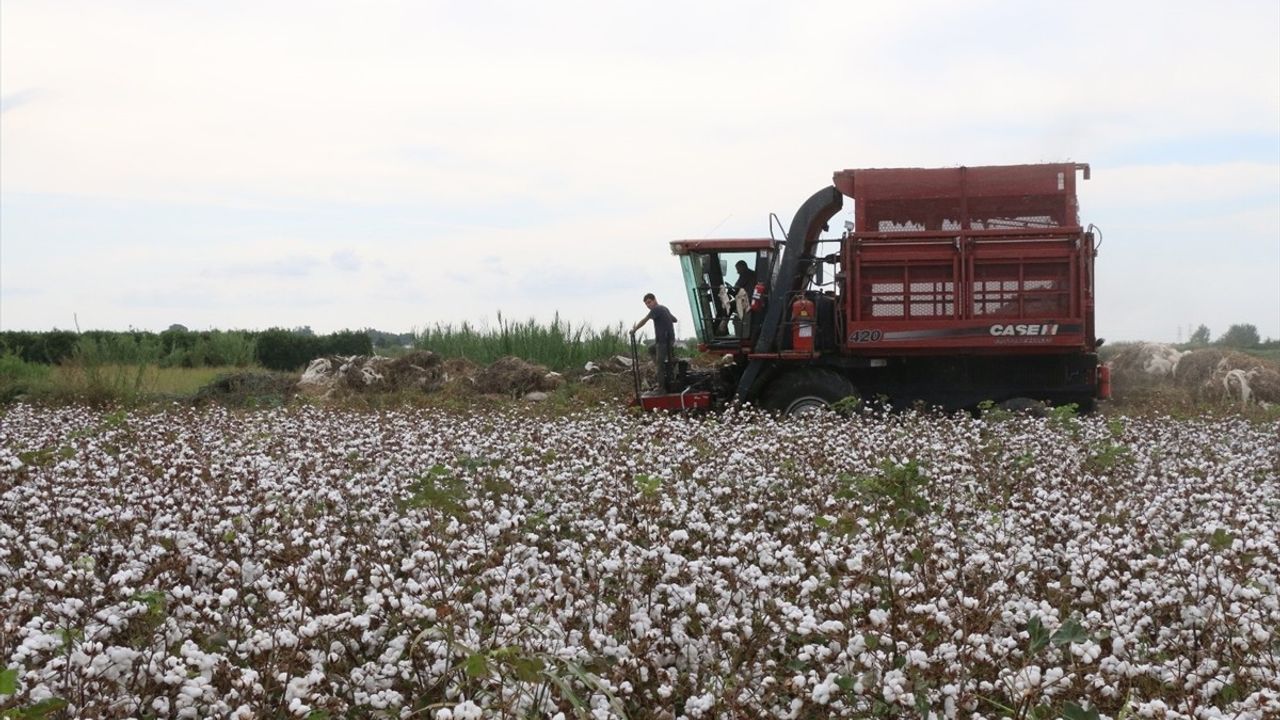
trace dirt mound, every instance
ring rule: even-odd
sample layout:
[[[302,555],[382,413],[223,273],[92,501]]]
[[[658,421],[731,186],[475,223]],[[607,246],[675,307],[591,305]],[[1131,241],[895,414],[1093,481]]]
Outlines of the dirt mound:
[[[424,350],[417,350],[393,359],[386,367],[385,382],[395,389],[415,388],[428,391],[438,389],[447,379],[442,359],[434,353]]]
[[[1110,361],[1114,391],[1117,397],[1133,396],[1136,391],[1159,387],[1168,389],[1170,393],[1180,393],[1195,401],[1229,401],[1243,404],[1280,402],[1280,365],[1238,351],[1209,348],[1181,351],[1171,345],[1156,343],[1135,343],[1120,350]]]
[[[286,402],[297,393],[297,384],[290,374],[261,371],[244,371],[220,375],[207,385],[199,389],[192,400],[195,404],[217,403],[221,405],[254,407],[277,406]]]
[[[532,392],[545,392],[553,390],[562,384],[563,378],[557,373],[549,372],[544,366],[533,364],[513,356],[507,356],[480,370],[474,376],[474,383],[477,391],[487,394],[503,394],[515,397],[522,396]]]
[[[1124,347],[1110,361],[1113,383],[1127,385],[1142,385],[1167,381],[1171,379],[1184,353],[1167,344],[1141,342]]]
[[[444,375],[444,384],[441,391],[457,396],[464,396],[476,394],[476,375],[481,371],[481,367],[466,358],[450,358],[443,361],[442,367]]]
[[[1254,402],[1280,403],[1280,365],[1243,353],[1230,350],[1202,349],[1191,351],[1183,356],[1176,367],[1174,378],[1176,385],[1191,392],[1199,399],[1207,400],[1220,399],[1238,401],[1244,405]]]
[[[432,392],[439,389],[446,380],[442,359],[430,351],[418,350],[397,358],[377,356],[332,356],[317,358],[310,363],[297,384],[299,390],[307,394],[329,397],[342,392],[391,392],[409,390]]]

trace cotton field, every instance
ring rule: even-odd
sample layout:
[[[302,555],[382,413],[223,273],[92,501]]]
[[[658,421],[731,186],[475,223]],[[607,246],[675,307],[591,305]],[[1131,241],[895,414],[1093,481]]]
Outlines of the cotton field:
[[[374,413],[312,407],[248,412],[180,407],[129,413],[16,405],[0,418],[0,707],[70,717],[754,718],[763,717],[1277,718],[1280,709],[1280,424],[1231,419],[974,418],[912,413],[782,422],[744,410],[702,418],[639,416],[604,407],[557,419],[512,412],[465,416],[421,409]]]

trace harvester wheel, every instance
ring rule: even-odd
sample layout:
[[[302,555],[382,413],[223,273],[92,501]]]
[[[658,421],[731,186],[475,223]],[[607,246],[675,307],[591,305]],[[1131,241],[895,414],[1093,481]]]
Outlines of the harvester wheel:
[[[761,406],[780,413],[785,416],[797,416],[828,410],[837,402],[850,397],[857,398],[857,391],[848,379],[831,370],[811,368],[804,368],[790,371],[772,381],[762,394]]]
[[[1046,417],[1048,414],[1048,407],[1044,402],[1026,397],[1014,397],[1006,400],[1000,403],[999,407],[1003,410],[1018,414],[1028,414],[1034,417]]]

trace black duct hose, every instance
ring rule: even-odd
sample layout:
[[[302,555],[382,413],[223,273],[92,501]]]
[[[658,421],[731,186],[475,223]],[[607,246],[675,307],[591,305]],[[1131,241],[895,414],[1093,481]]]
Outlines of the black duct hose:
[[[830,186],[818,191],[804,202],[793,218],[779,267],[774,274],[776,282],[765,290],[769,297],[764,319],[754,349],[755,353],[770,353],[779,351],[778,335],[782,325],[788,297],[802,289],[803,258],[811,255],[819,235],[825,228],[828,222],[842,207],[843,195],[836,187]],[[753,360],[744,371],[737,388],[738,400],[745,402],[752,386],[762,369],[763,361]]]

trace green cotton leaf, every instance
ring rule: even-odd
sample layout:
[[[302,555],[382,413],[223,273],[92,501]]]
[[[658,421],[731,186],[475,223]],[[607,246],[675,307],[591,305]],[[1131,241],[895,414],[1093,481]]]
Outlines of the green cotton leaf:
[[[636,486],[645,497],[650,497],[656,494],[660,490],[663,480],[659,477],[652,477],[643,473],[639,473],[634,476],[634,483]]]
[[[1079,705],[1073,702],[1067,702],[1063,710],[1062,716],[1066,720],[1100,720],[1099,712],[1093,708],[1086,709]]]
[[[880,643],[880,639],[878,635],[868,633],[863,635],[863,639],[865,644],[868,649],[873,650],[877,649]]]
[[[130,599],[133,601],[145,604],[149,615],[156,616],[163,614],[166,609],[166,596],[163,591],[155,590],[148,590],[134,593]]]
[[[1048,632],[1044,627],[1041,620],[1038,616],[1032,616],[1029,620],[1026,628],[1030,639],[1030,654],[1034,655],[1046,646],[1050,640],[1050,636]]]
[[[401,509],[414,508],[434,509],[452,517],[462,517],[465,513],[464,504],[468,497],[465,482],[449,476],[442,466],[436,465],[412,485],[410,497],[400,501]]]
[[[523,682],[537,682],[543,679],[541,673],[546,667],[544,662],[540,658],[520,657],[516,657],[510,662],[517,679]]]
[[[18,668],[8,668],[0,672],[0,695],[12,695],[16,693],[17,689]]]
[[[852,692],[855,685],[854,679],[845,675],[840,675],[835,680],[836,685],[843,691],[848,692]]]
[[[832,520],[824,516],[818,516],[814,518],[814,523],[817,527],[822,528],[828,528],[834,524]]]
[[[1055,646],[1068,645],[1068,644],[1085,642],[1088,638],[1079,623],[1074,619],[1069,619],[1052,635],[1052,641]]]
[[[916,692],[914,705],[919,717],[925,718],[929,716],[930,705],[927,692]]]
[[[559,689],[565,700],[568,701],[575,711],[582,712],[588,707],[582,700],[573,690],[569,682],[556,673],[548,673],[545,678]]]
[[[1210,539],[1210,546],[1215,550],[1221,551],[1230,548],[1235,538],[1234,536],[1222,528],[1217,528]]]
[[[488,662],[486,656],[482,653],[478,652],[470,655],[465,662],[464,668],[468,677],[480,677],[487,676],[489,672]]]
[[[68,702],[62,698],[52,697],[23,708],[9,710],[0,717],[7,718],[45,718],[67,707]]]

